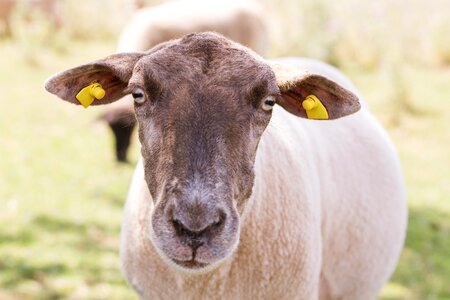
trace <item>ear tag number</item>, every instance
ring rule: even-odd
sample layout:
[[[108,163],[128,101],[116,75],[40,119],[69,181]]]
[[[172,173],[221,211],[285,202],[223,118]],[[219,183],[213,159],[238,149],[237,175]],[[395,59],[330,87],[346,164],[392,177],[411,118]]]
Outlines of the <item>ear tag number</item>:
[[[308,119],[312,119],[321,120],[329,119],[328,113],[326,109],[319,99],[314,95],[308,95],[302,103],[302,107],[305,109]]]
[[[94,83],[79,91],[79,92],[76,96],[76,98],[81,104],[84,108],[86,108],[90,106],[96,99],[98,100],[102,99],[105,95],[105,91],[99,83]]]

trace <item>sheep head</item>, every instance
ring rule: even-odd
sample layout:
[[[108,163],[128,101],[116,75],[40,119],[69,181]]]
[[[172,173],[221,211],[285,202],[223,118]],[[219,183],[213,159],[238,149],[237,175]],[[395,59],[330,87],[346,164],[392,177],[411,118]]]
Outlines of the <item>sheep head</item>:
[[[163,259],[180,270],[192,272],[204,272],[213,268],[233,253],[239,243],[240,220],[252,191],[254,180],[254,162],[259,141],[271,118],[273,106],[277,103],[290,112],[300,117],[308,117],[301,101],[310,94],[317,95],[327,110],[329,119],[342,117],[359,110],[359,102],[355,95],[322,76],[269,63],[248,49],[214,33],[189,34],[181,39],[164,43],[145,53],[115,54],[104,59],[57,74],[47,81],[45,89],[65,100],[77,104],[76,94],[91,83],[99,83],[105,91],[103,99],[94,101],[93,105],[109,103],[131,93],[135,100],[135,112],[138,124],[146,181],[154,204],[147,235]]]

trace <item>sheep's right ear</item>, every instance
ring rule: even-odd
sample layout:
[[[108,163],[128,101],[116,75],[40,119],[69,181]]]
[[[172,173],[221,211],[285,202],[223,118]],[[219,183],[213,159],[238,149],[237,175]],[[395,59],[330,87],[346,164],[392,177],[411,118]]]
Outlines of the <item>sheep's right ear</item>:
[[[45,86],[46,90],[64,100],[76,104],[80,104],[80,102],[76,97],[80,91],[94,83],[100,84],[104,91],[103,97],[99,100],[93,101],[92,105],[105,104],[118,100],[127,94],[125,91],[135,65],[144,54],[142,53],[121,53],[112,55],[100,60],[73,68],[54,75],[46,81]]]

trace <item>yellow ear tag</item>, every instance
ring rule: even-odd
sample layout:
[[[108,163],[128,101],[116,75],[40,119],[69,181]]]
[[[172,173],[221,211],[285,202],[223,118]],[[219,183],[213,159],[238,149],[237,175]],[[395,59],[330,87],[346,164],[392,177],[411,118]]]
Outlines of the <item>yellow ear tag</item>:
[[[81,104],[84,108],[86,108],[92,104],[96,99],[98,100],[102,99],[105,95],[105,91],[99,83],[94,83],[79,91],[79,92],[76,96],[76,98]]]
[[[314,119],[318,120],[329,119],[328,113],[325,107],[315,95],[308,95],[302,103],[302,107],[306,110],[306,112],[308,119]]]

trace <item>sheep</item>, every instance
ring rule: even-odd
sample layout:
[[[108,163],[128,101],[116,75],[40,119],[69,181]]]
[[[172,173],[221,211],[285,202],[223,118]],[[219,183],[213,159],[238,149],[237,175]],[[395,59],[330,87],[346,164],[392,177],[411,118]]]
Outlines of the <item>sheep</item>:
[[[182,0],[165,3],[157,6],[140,9],[131,17],[130,21],[124,28],[120,36],[116,52],[128,52],[145,51],[162,42],[183,36],[187,33],[205,31],[215,31],[251,48],[263,56],[267,51],[267,29],[265,23],[266,13],[258,2],[248,0],[244,1],[234,0],[229,1],[191,0]],[[123,103],[118,103],[104,112],[99,118],[107,122],[114,134],[117,160],[121,162],[127,161],[127,153],[135,123],[132,98],[128,97]],[[137,7],[144,5],[138,1]]]
[[[148,52],[116,54],[54,75],[46,83],[45,88],[63,100],[78,104],[77,92],[94,82],[100,84],[106,93],[102,100],[94,100],[93,105],[110,103],[131,92],[133,97],[143,155],[136,168],[126,202],[122,225],[120,250],[122,269],[129,283],[142,299],[374,299],[394,271],[404,242],[407,214],[405,191],[398,157],[389,137],[365,105],[359,103],[360,95],[347,78],[331,66],[312,60],[297,58],[275,61],[265,60],[249,49],[215,33],[198,33],[158,45]]]
[[[119,36],[117,52],[126,52],[145,51],[162,42],[183,36],[188,33],[197,32],[208,30],[221,33],[229,38],[249,47],[262,55],[267,51],[267,30],[264,17],[268,16],[257,1],[249,0],[240,1],[236,0],[226,1],[194,0],[170,1],[156,6],[139,9],[130,19]]]

